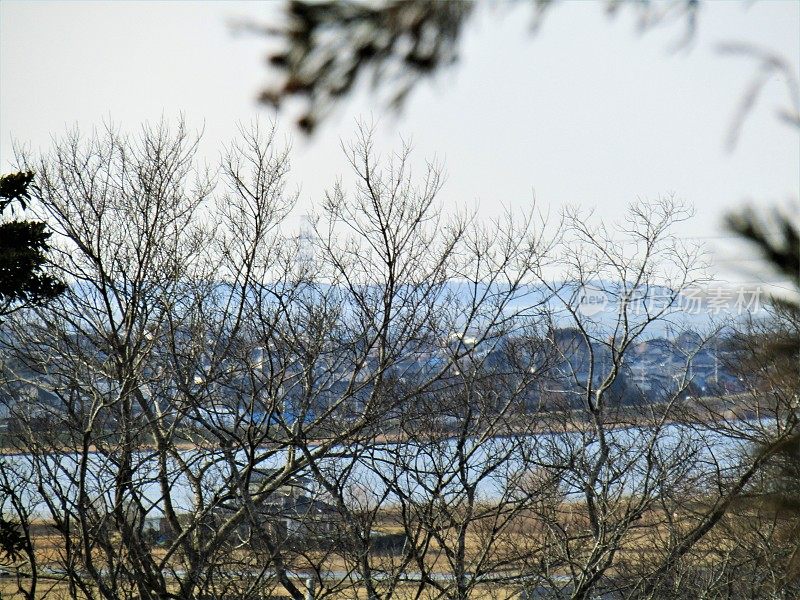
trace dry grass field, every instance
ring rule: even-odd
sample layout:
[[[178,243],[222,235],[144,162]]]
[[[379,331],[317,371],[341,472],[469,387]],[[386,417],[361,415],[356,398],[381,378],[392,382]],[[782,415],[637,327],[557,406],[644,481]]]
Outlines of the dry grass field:
[[[40,574],[36,595],[37,599],[62,600],[70,597],[70,591],[60,572],[64,556],[63,539],[46,522],[37,522],[32,528]],[[642,516],[626,535],[618,553],[617,563],[629,566],[657,560],[659,549],[668,535],[662,515],[652,512]],[[493,552],[499,555],[509,553],[540,537],[542,532],[531,525],[532,520],[522,518],[517,525],[509,529],[507,533],[493,544]],[[561,521],[576,531],[586,531],[587,523],[584,506],[577,503],[569,503],[562,506]],[[323,561],[328,570],[341,572],[348,571],[355,566],[343,556],[335,553],[325,554],[310,551],[306,558],[312,562]],[[490,600],[506,600],[518,595],[518,587],[487,586],[477,591],[475,598]],[[447,556],[436,543],[430,545],[428,567],[433,574],[444,574],[448,572]],[[479,529],[470,533],[466,549],[468,561],[486,549]],[[397,522],[397,516],[388,510],[382,517],[379,527],[381,533],[401,533],[402,529]],[[2,599],[19,597],[14,578],[0,578],[0,595]],[[435,597],[435,594],[418,596],[417,587],[405,584],[394,591],[397,599]],[[334,600],[346,600],[364,596],[364,590],[356,590],[350,587],[338,593],[331,593],[325,596]],[[707,551],[719,551],[720,539],[705,544]],[[391,563],[396,557],[389,555],[375,559]],[[270,596],[277,597],[285,596],[283,590],[274,590]],[[296,568],[303,569],[303,562],[296,562]],[[164,549],[157,547],[152,552],[163,553]]]

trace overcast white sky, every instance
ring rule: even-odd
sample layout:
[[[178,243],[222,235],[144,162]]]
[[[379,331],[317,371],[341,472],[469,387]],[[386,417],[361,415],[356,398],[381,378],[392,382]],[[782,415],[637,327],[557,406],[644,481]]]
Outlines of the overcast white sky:
[[[464,33],[459,66],[418,87],[400,117],[390,115],[365,91],[341,106],[310,141],[293,131],[289,116],[279,115],[280,130],[294,139],[294,181],[301,186],[301,213],[346,169],[338,141],[351,135],[356,117],[379,118],[379,142],[387,149],[398,146],[400,135],[412,139],[419,155],[440,157],[449,175],[441,199],[449,206],[479,204],[484,217],[498,213],[502,204],[521,209],[535,196],[539,204],[554,213],[567,204],[580,204],[612,217],[622,215],[627,203],[672,192],[696,206],[697,218],[683,226],[685,236],[706,237],[719,251],[720,267],[742,256],[738,245],[732,251],[721,226],[723,213],[744,203],[785,203],[798,198],[800,149],[797,131],[779,122],[774,114],[788,103],[785,82],[777,75],[768,83],[745,124],[737,149],[727,153],[723,144],[738,104],[757,68],[745,58],[721,56],[716,49],[721,42],[744,41],[771,49],[797,66],[800,61],[800,1],[711,2],[702,7],[697,34],[689,49],[674,51],[683,33],[681,23],[639,34],[632,12],[609,20],[600,4],[568,3],[554,7],[537,34],[531,35],[528,8],[498,10],[494,2],[482,7]],[[7,170],[12,159],[11,139],[45,150],[51,137],[76,123],[86,130],[110,117],[124,128],[184,113],[190,123],[205,127],[204,153],[213,159],[221,142],[232,138],[236,122],[273,116],[272,111],[256,104],[255,98],[269,76],[265,63],[267,43],[261,38],[232,35],[229,21],[246,16],[269,21],[280,7],[277,3],[178,3],[24,2],[0,1],[0,165]]]

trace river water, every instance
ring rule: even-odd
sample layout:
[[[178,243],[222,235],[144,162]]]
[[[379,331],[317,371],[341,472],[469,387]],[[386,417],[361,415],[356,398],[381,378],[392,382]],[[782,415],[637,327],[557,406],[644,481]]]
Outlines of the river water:
[[[598,442],[588,433],[570,432],[468,439],[461,443],[452,439],[416,443],[389,442],[364,446],[336,446],[321,456],[319,447],[309,449],[319,469],[329,478],[343,483],[352,502],[397,501],[397,491],[422,502],[434,495],[456,497],[473,484],[479,501],[494,502],[529,492],[535,473],[558,473],[560,487],[566,497],[580,493],[599,450]],[[597,485],[622,493],[636,494],[653,485],[655,480],[681,482],[703,479],[709,473],[732,468],[753,446],[748,441],[701,426],[669,425],[657,430],[639,427],[611,431],[608,436],[610,462]],[[169,493],[176,508],[191,512],[199,502],[188,473],[202,481],[202,497],[206,503],[218,491],[230,486],[232,470],[254,463],[262,474],[285,467],[290,450],[261,448],[254,452],[190,449],[179,451],[180,461],[172,459],[167,462]],[[0,466],[14,483],[20,484],[34,517],[50,516],[40,491],[32,483],[41,481],[44,494],[53,498],[67,498],[69,505],[76,501],[80,485],[79,454],[64,452],[37,459],[28,453],[0,457]],[[118,455],[93,452],[88,457],[83,488],[101,512],[113,503],[115,478],[120,468]],[[161,515],[161,490],[156,452],[142,449],[133,456],[131,481],[142,494],[150,515]],[[764,423],[752,425],[753,431],[765,429]],[[309,489],[320,489],[310,482]],[[310,475],[307,469],[299,475]],[[390,490],[387,482],[395,482]]]

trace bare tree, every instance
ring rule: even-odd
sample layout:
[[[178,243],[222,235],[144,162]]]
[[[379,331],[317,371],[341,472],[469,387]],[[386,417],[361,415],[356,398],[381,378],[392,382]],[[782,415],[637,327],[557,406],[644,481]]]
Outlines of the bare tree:
[[[397,373],[416,357],[448,347],[451,333],[481,327],[491,336],[510,322],[505,309],[537,262],[530,218],[519,228],[487,233],[465,216],[445,218],[434,203],[442,179],[433,166],[418,185],[411,177],[406,150],[384,168],[377,165],[366,129],[348,154],[360,181],[352,199],[337,187],[325,199],[312,246],[276,231],[294,201],[284,188],[289,159],[276,145],[273,131],[248,130],[228,151],[218,172],[197,171],[194,158],[197,142],[181,123],[174,132],[162,124],[132,138],[109,129],[84,141],[74,132],[38,162],[34,199],[58,236],[56,264],[71,289],[51,308],[28,312],[12,322],[6,350],[17,398],[27,390],[38,397],[10,406],[21,456],[12,468],[30,468],[34,476],[24,492],[40,499],[64,544],[58,562],[73,597],[193,597],[219,594],[232,572],[250,583],[237,589],[241,597],[258,596],[274,581],[295,598],[303,597],[302,573],[322,569],[318,556],[298,551],[297,539],[286,530],[322,526],[310,515],[336,496],[321,473],[328,462],[346,454],[348,445],[374,438],[415,396],[432,392],[453,365],[475,352],[467,346],[445,354],[441,364],[407,379],[402,395]],[[288,515],[273,510],[276,496],[312,476],[318,481],[301,496],[316,509]],[[464,300],[449,283],[467,267],[475,269],[472,293]],[[489,274],[507,287],[497,290],[477,285]]]
[[[442,170],[430,164],[419,177],[412,173],[409,148],[381,159],[367,126],[344,148],[355,176],[352,190],[336,183],[320,203],[305,236],[288,236],[281,227],[296,198],[287,190],[288,150],[279,147],[273,129],[243,128],[214,171],[196,167],[197,139],[183,126],[160,125],[130,137],[109,129],[85,139],[73,132],[43,158],[21,156],[21,166],[39,173],[31,198],[53,229],[56,272],[70,287],[53,305],[19,312],[11,321],[4,341],[4,389],[12,427],[6,437],[18,452],[2,462],[4,509],[17,511],[30,552],[17,565],[22,591],[34,595],[37,582],[57,578],[72,598],[258,598],[277,592],[293,597],[466,598],[523,591],[532,596],[653,598],[717,586],[742,564],[745,538],[763,548],[752,577],[772,572],[781,559],[767,551],[779,533],[762,538],[726,513],[755,482],[768,456],[737,451],[756,440],[776,449],[797,432],[790,396],[752,396],[766,422],[731,409],[732,396],[700,402],[689,395],[694,362],[708,339],[670,354],[667,377],[648,390],[638,389],[631,358],[679,327],[682,294],[702,279],[702,249],[682,245],[672,228],[691,213],[671,197],[633,206],[622,224],[607,224],[572,210],[551,228],[534,212],[483,224],[470,214],[447,215],[437,204]],[[734,540],[714,555],[714,539]],[[48,557],[43,538],[59,540]],[[46,522],[47,537],[28,524]]]
[[[216,509],[233,491],[230,481],[237,473],[220,474],[220,457],[206,462],[200,452],[181,452],[182,442],[200,447],[213,441],[225,448],[224,429],[210,426],[207,415],[224,399],[231,358],[235,358],[236,340],[245,318],[250,282],[263,254],[271,252],[269,231],[292,203],[282,188],[287,156],[275,148],[270,134],[261,140],[257,129],[245,137],[253,152],[244,164],[231,157],[216,182],[195,168],[196,141],[181,123],[173,133],[164,123],[131,139],[110,129],[85,141],[74,132],[37,163],[40,170],[33,195],[59,238],[57,265],[71,289],[50,310],[31,313],[11,326],[10,353],[20,385],[43,389],[45,397],[25,414],[17,404],[12,411],[22,431],[18,441],[31,458],[32,492],[42,499],[63,543],[59,569],[65,574],[71,596],[134,597],[197,596],[214,576],[214,557],[222,554],[229,533],[243,517],[243,508],[228,518],[215,536],[206,535]],[[155,555],[147,532],[158,515],[174,535],[161,554]],[[227,186],[218,206],[210,201],[215,184]]]

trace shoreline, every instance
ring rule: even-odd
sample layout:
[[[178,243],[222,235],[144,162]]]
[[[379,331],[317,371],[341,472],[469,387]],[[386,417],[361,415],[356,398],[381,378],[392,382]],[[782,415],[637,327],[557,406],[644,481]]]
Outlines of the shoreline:
[[[736,422],[742,423],[750,420],[746,415],[738,414],[731,409],[712,414],[707,409],[704,418],[685,419],[635,416],[626,414],[605,422],[607,430],[618,431],[623,429],[660,427],[680,425],[691,426],[706,426],[717,422],[722,426]],[[581,412],[582,419],[578,419],[565,413],[556,413],[561,416],[560,420],[552,413],[535,426],[525,425],[500,428],[487,437],[492,439],[516,436],[562,435],[591,431],[595,424],[587,418],[587,413]],[[410,441],[413,437],[398,431],[385,433],[379,433],[372,436],[356,436],[356,440],[345,438],[336,444],[361,443],[369,443],[387,445],[398,444]],[[172,444],[172,448],[182,451],[188,451],[204,449],[214,451],[222,449],[220,444],[203,443],[187,440]],[[449,428],[419,437],[415,441],[432,442],[458,438],[458,432]],[[0,446],[0,457],[11,457],[31,454],[33,450],[14,446]],[[42,450],[51,454],[80,454],[82,449],[63,445]],[[112,444],[103,451],[93,444],[88,447],[87,452],[94,453],[105,451],[112,453],[120,451],[119,447]],[[157,451],[156,444],[148,442],[136,445],[133,451]],[[272,440],[256,447],[267,447],[271,445],[292,446],[287,442]],[[328,438],[307,439],[308,444],[313,445],[331,440]],[[16,435],[4,433],[3,437]],[[701,417],[696,412],[693,417]],[[479,430],[475,435],[482,435]],[[250,447],[242,444],[241,448]]]

